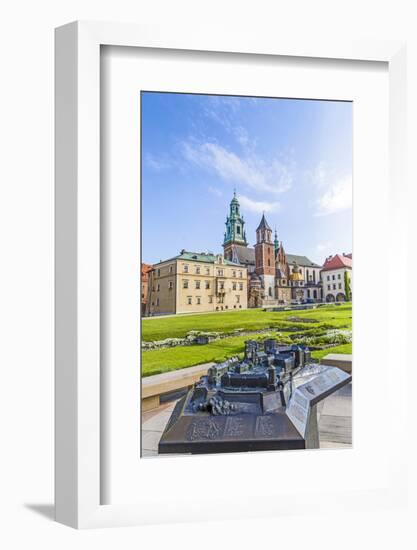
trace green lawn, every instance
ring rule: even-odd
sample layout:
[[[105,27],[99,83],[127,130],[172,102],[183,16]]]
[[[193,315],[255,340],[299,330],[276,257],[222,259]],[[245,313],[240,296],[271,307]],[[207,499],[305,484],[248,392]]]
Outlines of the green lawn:
[[[345,344],[326,349],[322,350],[313,351],[312,353],[312,357],[316,360],[321,360],[322,358],[330,353],[345,354],[352,354],[352,343],[347,343],[349,344]]]
[[[281,329],[302,328],[308,329],[319,326],[318,324],[298,323],[287,321],[288,317],[312,318],[325,325],[329,325],[335,328],[351,327],[351,303],[340,306],[331,306],[310,310],[275,312],[268,312],[258,309],[251,309],[240,311],[223,312],[194,315],[183,315],[142,319],[142,338],[146,341],[162,340],[166,338],[178,338],[185,337],[190,330],[212,331],[218,331],[226,333],[230,333],[239,328],[246,330],[255,330],[271,328]]]
[[[142,352],[142,375],[147,376],[208,362],[219,362],[243,352],[244,348],[244,342],[249,338],[246,336],[221,339],[206,345],[182,346]],[[260,335],[253,339],[265,338],[265,335]]]
[[[342,306],[318,308],[314,310],[283,312],[265,312],[261,310],[247,310],[236,312],[217,313],[211,314],[148,319],[142,320],[142,334],[145,340],[157,340],[169,337],[183,337],[191,330],[218,331],[229,333],[238,327],[247,330],[256,330],[268,328],[279,328],[284,331],[289,328],[297,330],[296,336],[318,332],[326,328],[351,328],[351,303]],[[244,343],[248,336],[232,336],[201,346],[182,346],[142,352],[142,375],[147,376],[213,361],[219,362],[244,351]],[[313,358],[320,359],[328,353],[351,353],[351,344],[345,344],[325,350],[313,352]],[[315,318],[319,323],[289,322],[287,317],[308,318]],[[250,337],[256,339],[266,339],[266,333]],[[284,333],[281,341],[289,341],[289,335],[294,333]]]

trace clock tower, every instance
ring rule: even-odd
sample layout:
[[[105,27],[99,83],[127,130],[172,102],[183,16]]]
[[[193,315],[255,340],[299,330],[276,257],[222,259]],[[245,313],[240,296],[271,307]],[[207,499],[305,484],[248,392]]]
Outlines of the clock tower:
[[[236,196],[236,192],[234,192],[233,198],[230,204],[230,211],[226,221],[226,230],[224,236],[223,249],[224,247],[224,257],[229,260],[232,260],[233,250],[233,246],[236,245],[247,247],[247,243],[245,229],[245,222],[240,213],[240,205]]]
[[[263,288],[264,288],[265,299],[275,299],[275,255],[274,244],[272,240],[272,230],[267,222],[264,213],[256,231],[257,241],[255,247],[255,272],[261,279]]]

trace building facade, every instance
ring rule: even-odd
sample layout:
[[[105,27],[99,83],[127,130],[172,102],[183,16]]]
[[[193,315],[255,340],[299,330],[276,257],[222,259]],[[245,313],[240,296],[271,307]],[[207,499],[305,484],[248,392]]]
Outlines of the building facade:
[[[152,269],[152,265],[143,263],[141,265],[141,314],[144,315],[146,314],[146,307],[148,299],[149,287],[149,274]]]
[[[225,258],[236,264],[246,266],[248,273],[248,307],[262,307],[304,301],[318,302],[322,300],[322,288],[320,276],[321,267],[305,256],[286,254],[282,241],[278,240],[277,231],[272,241],[272,230],[263,214],[256,232],[256,244],[252,249],[247,243],[244,219],[240,212],[240,206],[235,194],[230,204],[230,212],[226,220],[226,229],[223,245]]]
[[[352,254],[335,254],[337,255],[327,257],[321,272],[323,287],[323,301],[328,302],[352,300]]]
[[[287,254],[275,230],[274,234],[263,213],[256,231],[256,242],[253,248],[248,245],[244,218],[240,211],[239,202],[234,192],[227,218],[223,244],[224,254],[195,253],[182,250],[179,255],[155,265],[142,264],[142,313],[149,315],[208,312],[244,309],[248,307],[268,307],[305,302],[340,301],[351,299],[351,284],[352,254],[329,256],[323,267],[311,261],[307,256]]]
[[[178,256],[154,265],[150,274],[148,300],[146,311],[146,315],[158,315],[184,313],[191,313],[246,309],[248,292],[247,287],[247,268],[236,264],[226,259],[221,254],[195,253],[183,250]]]

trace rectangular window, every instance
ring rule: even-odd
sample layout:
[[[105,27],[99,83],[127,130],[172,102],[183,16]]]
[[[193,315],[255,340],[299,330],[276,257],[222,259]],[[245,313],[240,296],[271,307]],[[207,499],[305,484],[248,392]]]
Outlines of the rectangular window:
[[[333,284],[333,288],[335,291],[336,287],[336,284]]]
[[[222,269],[218,269],[217,271],[217,275],[219,276],[223,276],[223,271]]]
[[[195,282],[195,287],[196,289],[200,289],[200,281],[198,280],[196,281]]]
[[[206,274],[209,275],[210,273],[210,268],[207,267],[206,270]]]
[[[205,281],[205,287],[206,289],[210,289],[210,281]]]
[[[241,279],[243,275],[242,271],[239,271],[239,276]]]
[[[220,282],[219,286],[220,290],[224,290],[224,283],[222,282]]]
[[[330,277],[328,274],[327,276],[327,281],[331,280],[330,279]]]
[[[235,291],[237,287],[236,282],[233,282],[232,287],[233,290]]]
[[[331,286],[329,285],[327,285],[328,290],[331,290]]]
[[[187,280],[183,280],[183,287],[184,289],[188,289],[189,283],[189,281]]]
[[[197,303],[197,305],[200,305],[201,303],[201,297],[196,297]]]
[[[188,273],[188,265],[184,264],[186,265],[183,265],[183,271],[184,273]]]
[[[200,274],[200,267],[197,266],[196,269],[196,274]]]
[[[335,280],[335,276],[333,273],[332,278],[332,280]]]
[[[243,282],[239,283],[239,290],[243,290],[243,283],[241,283]]]
[[[338,277],[338,279],[341,279],[341,275],[339,272]]]
[[[188,295],[187,300],[188,305],[191,305],[192,303],[192,298],[193,297],[189,296]]]
[[[235,277],[236,277],[236,272],[234,269],[232,272],[232,276]]]
[[[339,290],[340,289],[342,288],[342,284],[340,282],[338,285]]]

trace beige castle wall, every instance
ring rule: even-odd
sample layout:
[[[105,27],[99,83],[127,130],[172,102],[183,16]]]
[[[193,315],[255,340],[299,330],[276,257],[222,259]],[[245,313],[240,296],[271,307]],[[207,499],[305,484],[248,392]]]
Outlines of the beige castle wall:
[[[175,313],[176,303],[176,288],[177,284],[176,269],[176,262],[174,261],[162,264],[158,264],[154,268],[150,275],[149,284],[149,291],[147,309],[147,313],[152,315],[169,314]],[[172,283],[172,288],[170,288],[170,283]]]
[[[288,303],[291,302],[291,288],[289,287],[280,287],[278,288],[277,289],[277,298],[280,302],[281,301]]]
[[[210,312],[225,310],[232,310],[247,309],[247,290],[248,286],[247,269],[239,266],[233,266],[195,261],[175,260],[169,263],[157,264],[154,268],[151,280],[148,307],[148,314],[157,315],[173,313],[187,313]],[[221,282],[224,286],[224,293],[219,292]],[[169,281],[173,282],[173,289],[169,290]],[[184,281],[188,281],[188,288],[184,288]]]

